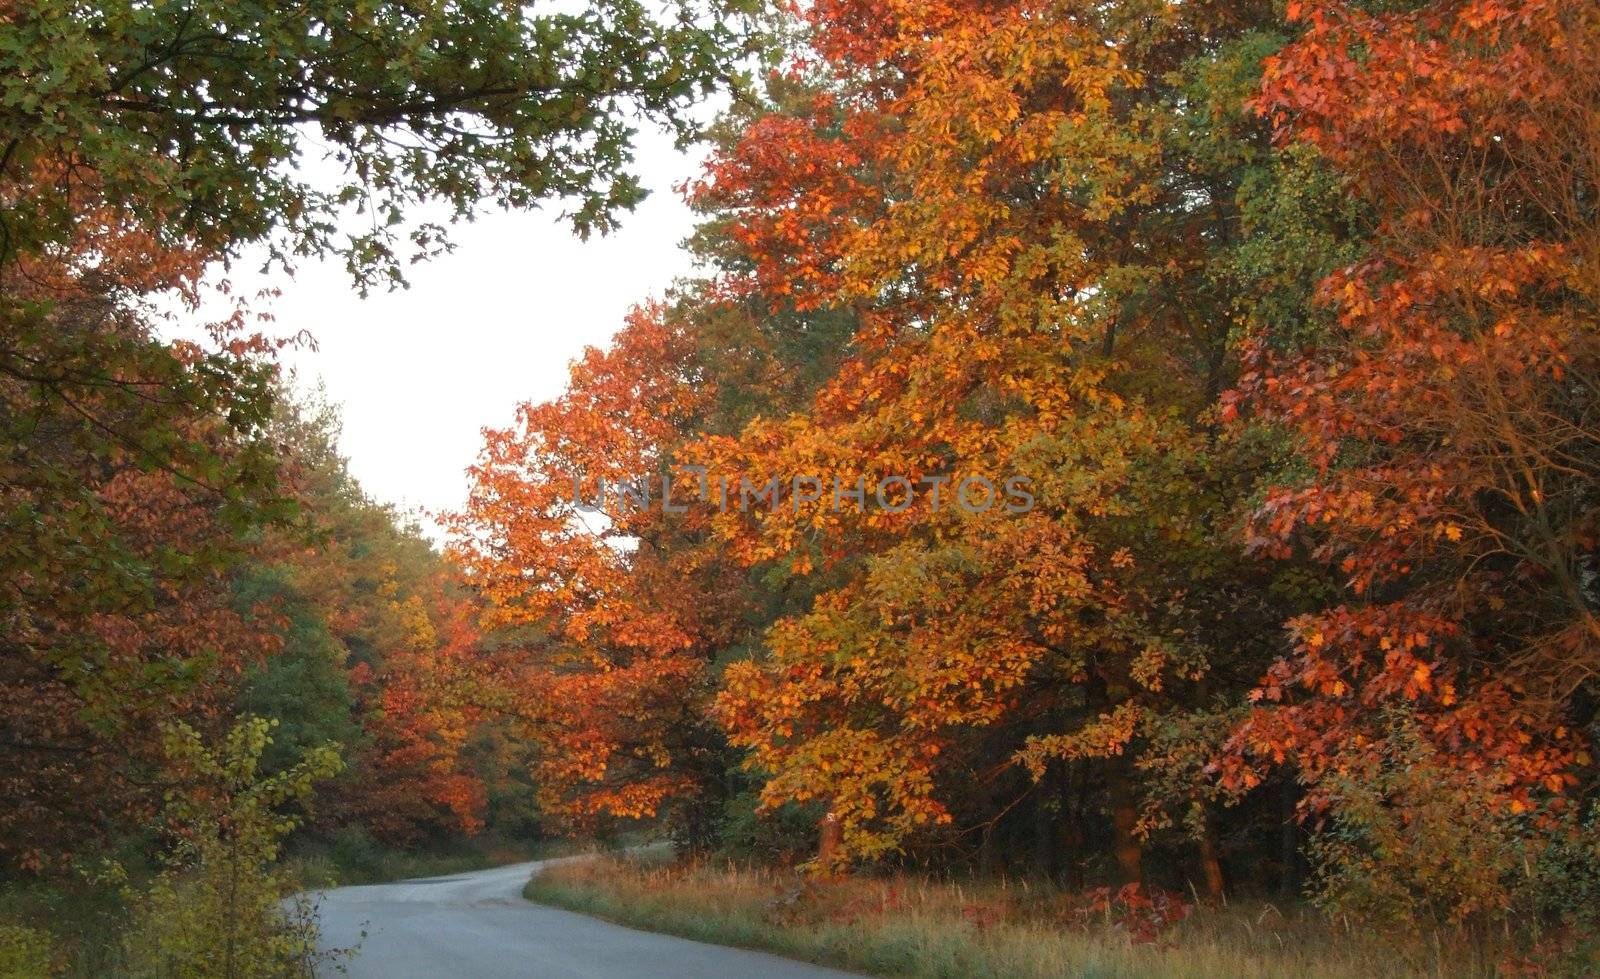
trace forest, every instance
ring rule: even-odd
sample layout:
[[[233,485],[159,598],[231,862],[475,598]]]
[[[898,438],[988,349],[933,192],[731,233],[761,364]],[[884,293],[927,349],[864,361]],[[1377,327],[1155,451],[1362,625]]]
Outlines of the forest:
[[[1590,0],[864,0],[529,3],[0,0],[0,976],[306,976],[322,962],[312,911],[282,901],[304,889],[533,856],[560,841],[670,841],[672,858],[620,855],[534,879],[529,896],[635,924],[888,975],[1592,975],[1600,973],[1600,97],[1600,4]],[[438,546],[414,516],[367,495],[340,454],[338,411],[288,378],[280,358],[305,337],[227,281],[237,262],[263,260],[290,293],[297,263],[337,261],[357,291],[405,288],[407,268],[451,249],[451,225],[489,209],[553,207],[584,237],[621,227],[642,197],[632,145],[641,124],[707,147],[704,169],[678,187],[700,222],[685,244],[700,271],[639,302],[610,343],[573,361],[565,393],[494,419]],[[925,918],[971,945],[957,959],[882,949],[887,928]],[[1276,951],[1225,949],[1228,922],[1267,919],[1293,919]],[[198,336],[179,338],[170,321],[211,294],[227,309]],[[708,923],[707,895],[752,909],[741,938]]]

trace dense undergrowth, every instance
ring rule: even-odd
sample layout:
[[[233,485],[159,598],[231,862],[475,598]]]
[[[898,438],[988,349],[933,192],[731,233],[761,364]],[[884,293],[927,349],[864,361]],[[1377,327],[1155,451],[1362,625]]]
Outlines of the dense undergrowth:
[[[1107,891],[1072,892],[1022,879],[981,880],[890,875],[823,879],[723,860],[679,862],[629,854],[550,866],[530,882],[524,893],[531,899],[632,926],[702,941],[740,946],[870,974],[945,979],[1079,977],[1102,979],[1239,979],[1292,976],[1308,979],[1369,979],[1374,976],[1457,977],[1490,976],[1526,968],[1543,975],[1593,975],[1600,964],[1594,950],[1570,952],[1561,963],[1510,959],[1484,938],[1444,930],[1398,937],[1325,917],[1304,904],[1243,901],[1219,907],[1196,907],[1192,895]]]

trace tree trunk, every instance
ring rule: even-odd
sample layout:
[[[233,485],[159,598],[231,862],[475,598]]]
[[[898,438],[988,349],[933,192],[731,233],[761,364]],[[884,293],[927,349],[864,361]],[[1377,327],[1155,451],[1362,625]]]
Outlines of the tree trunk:
[[[1133,785],[1131,767],[1125,755],[1111,759],[1108,774],[1113,836],[1113,849],[1123,883],[1137,883],[1142,881],[1142,842],[1135,832],[1138,819],[1137,801]]]
[[[1286,899],[1300,897],[1297,806],[1298,794],[1293,773],[1287,769],[1283,771],[1279,795],[1280,822],[1279,843],[1279,856],[1282,869],[1279,884],[1280,895]]]
[[[819,844],[817,863],[823,873],[833,873],[838,858],[837,854],[842,838],[842,826],[836,814],[830,811],[819,821]]]
[[[996,850],[994,839],[995,821],[990,821],[982,826],[980,832],[977,859],[979,875],[986,878],[995,876],[996,866]]]
[[[1207,903],[1213,906],[1219,906],[1225,903],[1225,882],[1220,857],[1216,830],[1213,818],[1209,810],[1204,817],[1205,821],[1199,841],[1200,858],[1204,877]]]
[[[1064,808],[1060,803],[1060,784],[1059,765],[1049,764],[1043,773],[1036,790],[1033,814],[1033,873],[1045,878],[1054,878],[1059,855],[1056,844],[1055,821],[1064,814]]]
[[[1067,887],[1074,890],[1081,889],[1084,885],[1082,870],[1084,839],[1082,800],[1083,796],[1084,768],[1082,761],[1075,759],[1066,762],[1066,769],[1062,782],[1060,806],[1062,814],[1061,840],[1062,844],[1064,881]]]

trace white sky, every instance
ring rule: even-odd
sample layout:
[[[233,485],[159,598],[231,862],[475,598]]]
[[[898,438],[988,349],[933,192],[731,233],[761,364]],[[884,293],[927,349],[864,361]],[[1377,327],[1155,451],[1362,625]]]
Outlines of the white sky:
[[[271,283],[284,292],[271,306],[277,336],[308,330],[318,349],[290,351],[284,358],[303,390],[320,382],[343,415],[342,449],[363,489],[378,500],[436,511],[457,507],[465,501],[466,469],[482,445],[481,428],[507,426],[518,402],[553,399],[565,388],[569,363],[588,345],[604,346],[619,328],[629,307],[663,291],[693,266],[678,244],[692,231],[693,217],[671,186],[698,172],[700,153],[677,151],[670,138],[644,125],[638,137],[636,169],[652,194],[613,234],[581,242],[559,218],[560,206],[528,213],[493,213],[453,229],[454,253],[408,268],[409,290],[359,297],[339,261],[299,264],[293,280],[261,278],[247,256],[230,275],[238,296]]]

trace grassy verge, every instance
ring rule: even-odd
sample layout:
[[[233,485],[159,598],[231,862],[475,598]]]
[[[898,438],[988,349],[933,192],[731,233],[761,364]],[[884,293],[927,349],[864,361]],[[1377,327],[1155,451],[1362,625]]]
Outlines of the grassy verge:
[[[1492,976],[1492,965],[1468,948],[1419,939],[1398,946],[1335,927],[1308,913],[1259,905],[1197,912],[1148,943],[1134,943],[1118,923],[1069,910],[1068,895],[1023,884],[975,884],[896,878],[806,882],[791,874],[720,864],[678,864],[631,856],[557,864],[532,880],[524,893],[531,899],[632,926],[714,943],[745,947],[871,974],[946,979],[1076,977],[1118,979],[1240,979],[1293,976],[1309,979],[1368,979],[1375,976]]]

